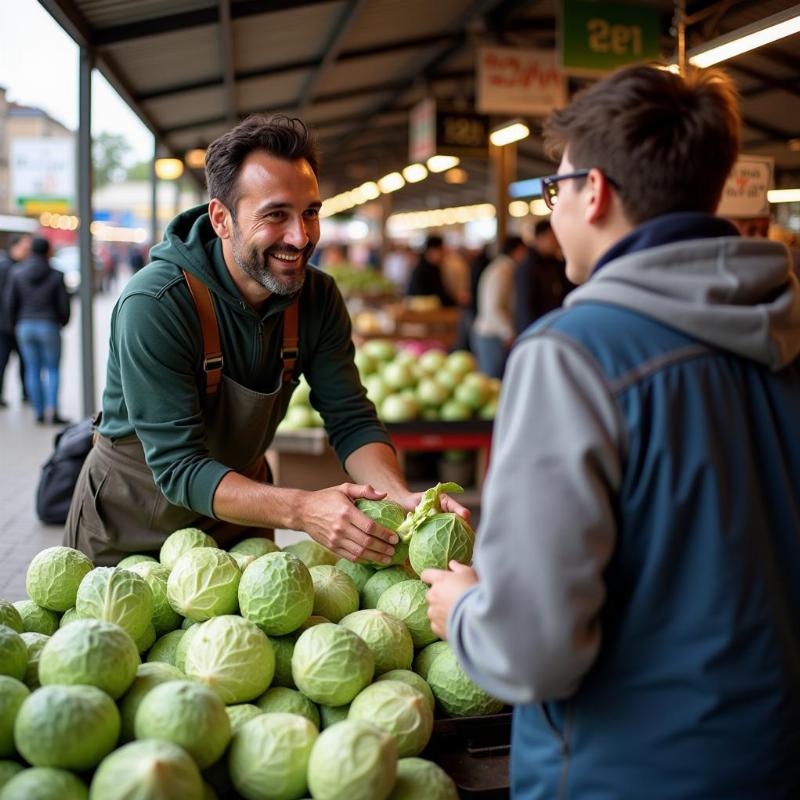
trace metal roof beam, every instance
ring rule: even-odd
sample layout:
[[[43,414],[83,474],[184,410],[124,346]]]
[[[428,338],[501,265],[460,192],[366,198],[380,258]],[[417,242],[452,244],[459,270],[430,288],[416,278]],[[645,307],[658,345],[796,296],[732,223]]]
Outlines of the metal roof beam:
[[[219,37],[220,59],[222,68],[224,92],[225,115],[228,123],[234,125],[237,113],[233,35],[233,28],[231,20],[231,0],[219,0],[219,14],[220,18]]]
[[[774,128],[751,118],[743,116],[742,119],[743,124],[748,128],[764,135],[769,138],[764,143],[771,141],[773,143],[779,142],[784,143],[796,138],[800,138],[800,132],[792,133]]]
[[[402,96],[408,87],[412,85],[418,76],[434,70],[462,47],[466,40],[466,34],[460,34],[454,44],[438,46],[433,54],[427,54],[415,60],[409,67],[406,74],[407,86],[398,90],[386,101],[376,105],[365,117],[361,118],[353,125],[348,133],[343,135],[338,142],[340,146],[344,145],[352,136],[365,129],[372,119],[378,115],[392,109]],[[481,18],[488,14],[504,0],[474,0],[468,10],[463,13],[448,26],[448,30],[466,31],[474,20]]]
[[[324,72],[334,64],[338,58],[346,37],[354,21],[365,5],[367,0],[350,0],[331,31],[320,62],[307,78],[300,92],[297,104],[298,112],[302,115],[313,98]]]
[[[391,53],[407,49],[412,49],[441,44],[462,37],[457,34],[442,34],[408,39],[345,51],[338,56],[338,62]],[[319,65],[319,59],[313,58],[252,69],[236,71],[235,77],[237,82],[284,74],[299,70],[314,69]],[[182,94],[189,91],[212,88],[220,85],[220,79],[216,77],[187,83],[161,87],[140,93],[137,99],[145,101],[175,94]]]
[[[85,19],[72,0],[39,0],[40,4],[48,13],[68,34],[80,47],[89,48],[93,47],[92,32]]]
[[[95,68],[99,70],[113,88],[154,136],[159,144],[164,145],[171,156],[182,157],[164,142],[163,135],[154,120],[137,101],[110,54],[93,52]],[[73,40],[82,48],[92,52],[92,35],[90,27],[80,11],[72,0],[39,0],[40,4]],[[195,176],[192,178],[200,185]]]
[[[96,46],[105,47],[141,38],[185,30],[206,25],[216,24],[220,19],[218,5],[212,4],[205,7],[193,10],[150,19],[145,19],[97,30],[94,39]],[[277,11],[292,10],[303,6],[334,2],[340,2],[341,0],[249,0],[235,3],[230,9],[234,19]]]
[[[223,114],[217,116],[196,120],[166,128],[162,128],[160,132],[165,136],[177,133],[184,133],[192,130],[219,125],[226,124],[228,120]],[[271,108],[263,108],[240,112],[237,116],[237,121],[246,118],[249,114],[258,113],[270,114],[275,113],[296,113],[297,109],[292,103]],[[307,123],[311,128],[317,129],[352,123],[353,115],[322,120],[318,122],[311,121]],[[409,107],[400,107],[391,109],[392,112],[407,112]]]
[[[735,60],[731,60],[727,67],[742,74],[760,81],[762,85],[739,93],[744,97],[749,97],[764,93],[765,91],[776,90],[784,91],[796,97],[800,97],[800,82],[796,79],[783,79],[775,77],[755,68],[740,63]]]

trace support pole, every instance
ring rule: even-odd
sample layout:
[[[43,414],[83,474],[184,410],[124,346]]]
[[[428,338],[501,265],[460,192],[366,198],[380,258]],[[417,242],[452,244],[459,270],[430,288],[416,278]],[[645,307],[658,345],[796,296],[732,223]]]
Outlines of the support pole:
[[[686,75],[686,4],[685,0],[677,0],[676,6],[677,26],[678,63],[679,73],[682,77]]]
[[[91,87],[93,64],[93,52],[82,47],[79,54],[79,117],[77,151],[77,180],[78,212],[80,223],[78,236],[81,268],[80,298],[81,312],[82,395],[84,415],[88,416],[96,412],[95,389],[93,305],[95,280],[91,230],[93,171],[91,147]]]
[[[158,145],[154,138],[154,149],[151,164],[150,186],[151,190],[151,218],[150,247],[154,246],[158,241],[158,217],[157,188],[158,182],[155,165],[158,154]]]
[[[510,183],[514,180],[516,172],[517,148],[516,142],[500,147],[490,144],[490,153],[494,169],[495,179],[494,195],[495,197],[497,228],[496,240],[497,244],[497,253],[501,252],[507,234],[508,222],[508,209],[509,201],[508,188]]]

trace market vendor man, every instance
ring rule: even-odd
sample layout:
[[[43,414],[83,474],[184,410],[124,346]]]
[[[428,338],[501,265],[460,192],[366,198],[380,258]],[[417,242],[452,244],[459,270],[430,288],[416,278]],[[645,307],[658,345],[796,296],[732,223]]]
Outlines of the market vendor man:
[[[358,379],[348,311],[332,278],[308,265],[320,235],[317,149],[306,127],[298,118],[252,116],[211,144],[206,154],[206,174],[210,203],[180,214],[167,227],[163,241],[151,250],[151,263],[129,280],[112,313],[107,379],[95,443],[81,471],[66,524],[65,543],[86,552],[97,564],[113,564],[128,553],[156,551],[170,532],[191,525],[208,531],[222,547],[273,528],[302,530],[344,558],[389,561],[397,536],[366,518],[354,505],[355,499],[389,497],[411,510],[419,498],[408,490],[389,439]],[[311,402],[323,417],[330,442],[353,482],[313,492],[269,485],[265,454],[302,373],[311,385]],[[468,513],[448,497],[449,510]]]

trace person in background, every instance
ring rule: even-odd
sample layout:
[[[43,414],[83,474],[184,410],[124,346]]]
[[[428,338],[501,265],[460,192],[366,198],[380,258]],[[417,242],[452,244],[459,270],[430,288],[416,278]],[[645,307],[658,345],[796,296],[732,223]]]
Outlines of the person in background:
[[[25,370],[24,361],[18,346],[13,323],[6,313],[1,313],[0,318],[0,408],[6,408],[8,404],[4,397],[4,383],[5,373],[11,354],[16,352],[18,357],[20,381],[22,388],[22,396],[23,402],[28,402],[29,398],[25,382]],[[10,276],[14,268],[29,257],[31,250],[32,238],[31,234],[13,234],[10,238],[8,251],[0,257],[0,303],[5,296]]]
[[[477,250],[471,253],[469,257],[469,299],[467,303],[462,309],[458,322],[456,338],[453,350],[472,350],[471,336],[472,328],[478,309],[478,285],[481,275],[492,259],[491,258],[489,245],[484,245]]]
[[[406,296],[434,296],[438,297],[442,306],[449,307],[455,305],[455,299],[446,289],[441,272],[444,259],[444,244],[441,236],[432,234],[427,237],[423,251],[416,265],[412,271],[406,291]]]
[[[756,800],[800,797],[800,289],[784,244],[740,237],[735,227],[713,214],[738,151],[741,122],[735,86],[720,70],[690,69],[684,77],[650,67],[625,67],[579,95],[545,122],[545,144],[561,158],[557,174],[543,179],[544,194],[575,290],[561,309],[541,319],[515,343],[503,385],[472,568],[452,563],[450,571],[424,570],[433,631],[448,639],[466,673],[488,693],[515,705],[511,750],[512,797],[635,800]]]
[[[8,280],[4,305],[9,320],[14,324],[16,337],[25,363],[25,382],[37,422],[59,425],[68,423],[58,414],[61,344],[60,330],[70,319],[70,302],[62,273],[52,267],[49,262],[50,247],[48,239],[37,237],[32,240],[30,256],[13,270]]]
[[[346,245],[336,244],[331,244],[324,248],[320,260],[320,268],[325,270],[342,265],[353,267],[347,256],[347,250]]]
[[[514,277],[515,309],[515,327],[517,335],[521,334],[536,320],[545,314],[561,306],[572,285],[566,276],[558,242],[552,230],[550,220],[540,220],[535,224],[532,242],[526,255],[520,263]]]
[[[454,300],[455,304],[464,309],[468,308],[470,300],[470,286],[469,263],[461,249],[454,247],[445,247],[444,256],[441,268],[442,280],[446,291]]]
[[[383,261],[383,273],[401,292],[405,289],[408,283],[410,273],[414,265],[414,255],[412,250],[404,243],[393,242],[390,245]]]
[[[128,263],[132,274],[134,274],[145,266],[145,259],[144,254],[139,246],[132,244],[128,250]]]
[[[490,377],[502,378],[510,349],[515,336],[514,321],[514,275],[520,261],[524,256],[527,248],[520,236],[508,236],[503,244],[501,254],[491,261],[482,274],[478,286],[478,312],[472,327],[472,349],[477,358],[479,370]]]

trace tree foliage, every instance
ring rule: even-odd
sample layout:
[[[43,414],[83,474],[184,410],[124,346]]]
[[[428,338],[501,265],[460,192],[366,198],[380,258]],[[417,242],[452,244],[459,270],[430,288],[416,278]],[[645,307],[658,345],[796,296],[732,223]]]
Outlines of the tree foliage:
[[[123,135],[103,132],[94,138],[92,149],[95,186],[99,187],[107,184],[124,180],[126,176],[126,166],[131,149],[130,145]]]

